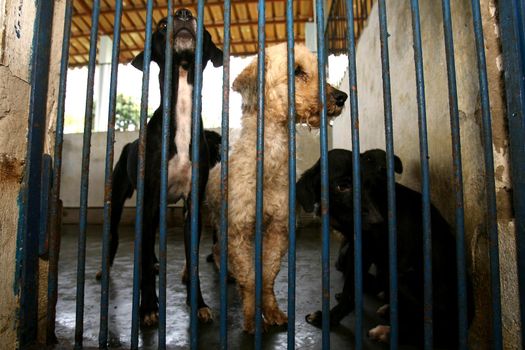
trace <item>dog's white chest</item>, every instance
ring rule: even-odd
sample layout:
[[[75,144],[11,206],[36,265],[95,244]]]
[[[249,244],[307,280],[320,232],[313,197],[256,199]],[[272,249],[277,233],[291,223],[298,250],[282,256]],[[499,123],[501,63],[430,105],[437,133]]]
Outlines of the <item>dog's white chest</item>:
[[[191,188],[191,167],[190,154],[191,128],[192,96],[192,86],[187,83],[187,71],[180,69],[176,108],[176,121],[175,144],[178,152],[168,161],[168,199],[170,203],[174,203],[181,198],[187,198]]]

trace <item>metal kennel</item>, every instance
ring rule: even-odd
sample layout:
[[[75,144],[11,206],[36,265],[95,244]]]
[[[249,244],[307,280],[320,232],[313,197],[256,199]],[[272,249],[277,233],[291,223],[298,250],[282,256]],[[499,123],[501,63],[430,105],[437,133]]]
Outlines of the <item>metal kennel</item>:
[[[27,166],[21,195],[20,239],[20,291],[19,344],[25,349],[37,341],[38,257],[49,255],[48,298],[48,340],[54,338],[60,230],[48,228],[58,225],[65,103],[74,0],[66,0],[57,117],[53,160],[43,154],[54,1],[37,0],[32,60]],[[525,4],[520,0],[499,1],[503,63],[505,69],[506,106],[510,141],[513,199],[518,253],[519,294],[522,325],[525,322]],[[471,0],[481,98],[481,121],[486,181],[486,213],[485,213],[490,241],[490,280],[492,293],[492,349],[503,349],[497,212],[491,114],[480,0]],[[463,176],[451,7],[450,0],[442,0],[453,155],[460,349],[468,349]],[[430,174],[419,0],[410,0],[416,87],[424,223],[425,317],[424,318],[425,350],[432,348],[432,248],[430,231]],[[388,1],[378,0],[388,182],[391,349],[398,349],[397,257],[393,127],[387,17]],[[363,278],[362,269],[358,91],[357,90],[355,22],[352,1],[346,0],[345,45],[349,63],[352,149],[353,149],[354,233],[355,234],[355,349],[363,349]],[[325,86],[328,36],[325,41],[325,1],[315,0],[320,101],[322,105],[320,139],[322,168],[322,349],[330,349],[329,216],[328,216],[328,146]],[[78,241],[77,314],[76,314],[75,347],[82,348],[88,184],[93,109],[93,91],[101,0],[93,0],[88,64],[88,90],[85,110],[84,147],[82,153],[80,232]],[[99,348],[108,348],[109,222],[110,223],[117,73],[118,70],[123,0],[116,0],[105,172],[103,257],[102,259]],[[286,31],[288,44],[289,151],[288,349],[295,349],[296,206],[295,82],[292,73],[294,70],[293,0],[286,0]],[[131,349],[138,348],[142,206],[144,196],[145,137],[154,0],[147,0],[144,68],[140,124]],[[262,232],[263,232],[264,94],[258,95],[255,267],[256,266],[256,349],[262,348]],[[228,177],[229,86],[230,85],[230,31],[232,0],[224,0],[224,75],[223,74],[221,232],[226,232],[228,200],[226,186]],[[166,349],[167,111],[164,113],[162,195],[160,205],[159,348]],[[191,300],[191,349],[198,349],[197,291],[197,205],[192,213]],[[220,349],[228,349],[227,296],[227,234],[221,234]],[[201,108],[202,71],[196,63],[193,102],[192,158],[198,161],[199,115]],[[258,1],[258,91],[264,91],[265,2]],[[196,62],[202,62],[204,0],[198,0],[198,20]],[[197,203],[199,167],[192,167],[192,203]],[[172,19],[176,2],[168,0],[167,15]],[[520,336],[525,339],[524,327]]]

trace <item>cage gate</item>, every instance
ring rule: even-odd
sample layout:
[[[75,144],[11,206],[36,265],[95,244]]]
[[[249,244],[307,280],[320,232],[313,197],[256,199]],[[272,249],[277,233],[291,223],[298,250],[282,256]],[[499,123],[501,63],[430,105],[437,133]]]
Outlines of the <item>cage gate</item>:
[[[312,1],[315,10],[319,101],[320,105],[320,194],[322,247],[322,288],[319,298],[322,302],[322,349],[330,349],[330,208],[329,208],[328,115],[327,116],[326,85],[327,52],[347,53],[352,158],[355,320],[353,329],[355,349],[362,349],[365,342],[364,323],[363,235],[367,232],[362,220],[363,203],[356,35],[363,33],[365,16],[378,14],[385,138],[388,219],[388,292],[390,334],[389,345],[392,350],[400,347],[398,225],[397,214],[391,70],[386,1],[332,1],[328,11],[325,0]],[[66,82],[70,57],[72,19],[75,13],[72,0],[66,0],[55,143],[51,172],[49,157],[43,154],[53,3],[37,1],[33,48],[27,165],[22,194],[19,232],[22,235],[22,259],[19,268],[20,283],[19,348],[29,348],[38,339],[38,256],[48,256],[47,341],[54,342],[57,298],[60,231],[60,186],[62,169]],[[517,279],[522,324],[525,321],[525,4],[517,0],[498,2],[512,186],[513,216],[517,247]],[[478,75],[485,184],[485,212],[483,213],[489,242],[491,335],[490,348],[503,349],[502,297],[496,179],[488,76],[480,0],[470,0],[477,67],[468,67]],[[456,238],[458,348],[469,349],[469,309],[463,166],[452,14],[450,0],[441,1],[452,144],[453,224]],[[434,97],[427,95],[419,0],[409,0],[417,101],[424,279],[424,349],[434,348],[433,266],[429,155],[426,102]],[[263,349],[264,330],[262,287],[263,285],[266,8],[280,1],[254,1],[257,5],[257,65],[256,213],[255,213],[255,331],[252,345],[257,349]],[[192,98],[191,239],[189,261],[189,347],[198,349],[199,141],[204,127],[201,125],[205,0],[185,4],[195,6],[197,17],[193,98]],[[116,107],[123,14],[127,5],[121,0],[115,0],[106,153],[101,261],[100,327],[98,332],[98,347],[108,348],[110,270],[110,223],[111,223]],[[236,199],[228,196],[230,55],[232,55],[232,5],[243,2],[227,0],[214,5],[223,7],[222,140],[220,145],[221,165],[221,212],[218,244],[220,248],[220,329],[217,335],[221,349],[231,348],[228,335],[228,202]],[[84,339],[84,297],[90,156],[93,124],[94,82],[97,56],[101,0],[93,1],[90,10],[89,59],[82,156],[74,348],[82,348]],[[144,219],[145,169],[150,64],[152,60],[154,9],[158,1],[149,0],[140,2],[146,12],[141,104],[139,125],[131,332],[126,343],[133,349],[139,348],[141,262]],[[296,83],[293,75],[295,69],[294,1],[284,0],[287,44],[289,163],[287,314],[287,349],[295,349],[297,317],[296,294]],[[165,48],[162,107],[162,152],[161,151],[159,225],[158,349],[167,349],[167,268],[168,155],[169,156],[170,105],[173,104],[172,91],[177,85],[172,80],[172,43],[169,39]],[[166,1],[167,31],[172,34],[175,9],[183,6],[181,2]],[[520,326],[522,340],[525,333]]]

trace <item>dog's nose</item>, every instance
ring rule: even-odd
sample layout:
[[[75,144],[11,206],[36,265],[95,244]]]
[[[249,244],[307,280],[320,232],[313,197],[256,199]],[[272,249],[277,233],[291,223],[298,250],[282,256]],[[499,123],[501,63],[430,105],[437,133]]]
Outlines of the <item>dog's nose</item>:
[[[190,20],[192,18],[192,14],[190,10],[183,8],[178,10],[177,10],[175,14],[176,18],[181,20],[186,21]]]
[[[345,106],[344,105],[345,101],[347,100],[348,96],[345,92],[335,89],[334,96],[336,101],[336,105],[339,107]]]

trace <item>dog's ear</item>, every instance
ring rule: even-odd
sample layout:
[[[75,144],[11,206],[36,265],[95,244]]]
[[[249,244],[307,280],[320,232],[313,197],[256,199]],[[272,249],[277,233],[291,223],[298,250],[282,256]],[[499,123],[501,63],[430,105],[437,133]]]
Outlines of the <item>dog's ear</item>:
[[[296,185],[296,199],[306,212],[310,213],[314,211],[317,200],[316,195],[316,191],[319,191],[320,187],[320,162],[318,161],[313,167],[305,171],[301,176],[299,180]]]
[[[257,59],[254,59],[237,77],[234,81],[232,85],[233,91],[240,92],[244,90],[256,91],[257,75]]]
[[[402,174],[403,171],[403,167],[401,159],[396,155],[394,155],[394,169],[396,173],[401,174]]]
[[[214,67],[219,67],[223,65],[223,51],[216,46],[212,40],[210,33],[206,30],[204,30],[204,37],[203,52],[204,50],[203,59],[203,66],[206,66],[207,61],[211,61]]]
[[[143,71],[144,67],[144,53],[142,50],[131,62],[132,66],[136,68],[141,71]]]

